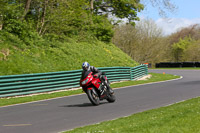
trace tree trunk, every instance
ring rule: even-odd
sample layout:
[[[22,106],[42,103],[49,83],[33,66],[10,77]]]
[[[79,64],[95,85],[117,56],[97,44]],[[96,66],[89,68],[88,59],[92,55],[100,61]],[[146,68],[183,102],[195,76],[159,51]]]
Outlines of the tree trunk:
[[[4,29],[3,28],[3,19],[4,21],[3,15],[0,14],[0,30]]]
[[[48,2],[48,0],[45,0],[44,6],[42,14],[41,23],[41,25],[39,33],[41,36],[42,31],[44,27],[45,21],[46,13]]]
[[[94,0],[90,0],[90,9],[92,14],[93,14],[94,6]]]
[[[26,3],[24,11],[22,18],[22,21],[24,19],[29,10],[31,2],[31,0],[27,0]]]
[[[39,6],[38,10],[37,14],[38,13],[37,19],[37,23],[36,30],[39,32],[40,19],[40,8]]]

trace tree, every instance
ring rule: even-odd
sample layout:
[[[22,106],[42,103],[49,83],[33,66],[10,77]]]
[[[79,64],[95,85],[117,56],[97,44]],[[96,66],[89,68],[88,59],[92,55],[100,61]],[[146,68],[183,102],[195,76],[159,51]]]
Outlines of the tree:
[[[4,6],[0,10],[0,20],[3,25],[3,30],[7,31],[16,35],[23,39],[26,35],[30,37],[31,35],[26,33],[36,32],[41,36],[51,38],[62,38],[74,36],[82,36],[82,39],[86,37],[91,36],[95,37],[101,41],[110,42],[113,35],[113,26],[109,16],[116,17],[120,19],[128,19],[130,23],[134,24],[134,21],[139,19],[136,13],[143,9],[142,3],[141,5],[139,0],[10,0],[6,1],[4,0],[0,0],[0,4]]]
[[[165,45],[163,45],[162,40],[162,29],[158,27],[154,21],[150,19],[146,19],[138,23],[136,26],[137,31],[140,36],[139,43],[140,44],[139,48],[140,54],[139,52],[135,55],[141,62],[142,63],[148,62],[149,63],[154,63],[159,60],[161,59],[161,57],[162,53],[164,48],[165,50]]]
[[[7,1],[0,0],[0,4],[3,5],[1,9],[0,8],[0,13],[2,21],[2,30],[5,30],[11,33],[18,34],[20,34],[22,32],[23,26],[24,25],[20,20],[21,16],[22,18],[23,10],[22,12],[21,7],[23,4],[24,3],[20,4],[19,5],[18,1],[11,0]]]
[[[137,16],[137,12],[141,12],[139,11],[143,10],[143,6],[140,2],[140,0],[90,0],[91,6],[91,11],[98,15],[106,14],[107,16],[109,15],[113,15],[111,16],[116,17],[120,19],[128,19],[128,22],[134,24],[134,21],[140,19]]]
[[[191,61],[189,60],[191,56],[191,60],[192,59],[191,55],[198,54],[196,50],[194,50],[194,53],[190,53],[193,48],[197,47],[198,46],[192,44],[194,43],[200,39],[200,26],[197,24],[195,24],[178,30],[176,30],[178,31],[172,34],[167,37],[169,47],[168,49],[170,50],[168,55],[169,61]],[[189,53],[191,54],[188,54]],[[170,54],[172,55],[169,55]]]
[[[198,61],[200,60],[200,53],[199,55],[200,51],[200,40],[199,40],[197,41],[196,41],[192,44],[189,46],[188,47],[185,51],[183,55],[184,60],[187,61],[195,61],[193,62]]]
[[[184,39],[185,37],[189,37],[189,35],[192,39],[196,40],[200,39],[200,31],[199,33],[200,29],[200,25],[198,24],[193,24],[195,25],[191,25],[187,27],[182,28],[178,30],[176,30],[178,31],[174,33],[169,36],[169,39],[171,44],[179,42],[180,39]]]
[[[174,58],[176,62],[184,61],[183,60],[183,55],[186,50],[189,46],[190,45],[195,42],[189,37],[185,37],[184,39],[180,39],[179,42],[173,44],[172,46]]]
[[[163,55],[165,51],[162,49],[164,49],[168,46],[164,43],[162,36],[162,30],[159,28],[157,26],[153,20],[149,19],[145,20],[144,20],[137,23],[135,27],[131,25],[123,25],[119,26],[115,29],[115,33],[112,42],[130,56],[136,61],[140,63],[154,63],[161,60]]]

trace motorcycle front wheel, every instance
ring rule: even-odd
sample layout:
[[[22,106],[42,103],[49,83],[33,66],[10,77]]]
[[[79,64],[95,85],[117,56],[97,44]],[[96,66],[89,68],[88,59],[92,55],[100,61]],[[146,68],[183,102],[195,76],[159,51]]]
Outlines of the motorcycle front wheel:
[[[114,94],[108,93],[107,95],[107,99],[106,100],[111,103],[114,102],[115,102],[116,98]]]
[[[87,91],[87,95],[90,101],[93,105],[99,105],[100,104],[100,100],[98,95],[95,89],[96,88],[91,88],[93,89],[88,89]]]

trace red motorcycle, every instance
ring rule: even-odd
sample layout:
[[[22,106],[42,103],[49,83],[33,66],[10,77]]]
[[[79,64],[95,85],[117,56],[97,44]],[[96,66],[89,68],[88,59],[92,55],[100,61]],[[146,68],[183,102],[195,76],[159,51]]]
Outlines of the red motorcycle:
[[[107,85],[101,82],[101,81],[98,74],[93,75],[93,73],[89,71],[90,72],[86,72],[84,76],[83,74],[82,77],[80,81],[80,85],[85,93],[86,93],[90,101],[93,105],[99,105],[101,100],[105,99],[109,102],[111,102],[109,103],[115,102],[115,95],[108,90],[108,87],[110,87],[108,83],[107,84]],[[107,77],[106,77],[104,72],[102,73],[105,77],[103,78],[105,78],[105,82],[108,82]]]

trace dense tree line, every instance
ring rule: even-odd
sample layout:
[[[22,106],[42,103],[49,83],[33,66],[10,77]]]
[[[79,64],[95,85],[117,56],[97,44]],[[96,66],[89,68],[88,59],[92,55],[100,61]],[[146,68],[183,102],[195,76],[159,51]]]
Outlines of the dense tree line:
[[[24,39],[27,37],[32,37],[36,34],[44,37],[51,38],[62,39],[66,37],[77,36],[82,36],[82,38],[92,36],[102,41],[109,42],[113,35],[113,24],[119,23],[111,19],[113,17],[122,19],[127,18],[129,23],[134,24],[134,21],[139,19],[136,13],[143,9],[143,6],[140,2],[140,0],[77,0],[0,0],[0,6],[1,4],[0,13],[0,23],[2,31],[6,31],[14,34],[18,36],[22,39]],[[109,17],[110,14],[112,17]]]
[[[199,61],[200,59],[199,52],[200,54],[200,26],[199,24],[195,24],[188,27],[184,28],[181,29],[169,36],[170,43],[172,46],[172,60],[177,62],[184,61]]]
[[[199,61],[200,59],[199,52],[200,54],[200,25],[197,24],[189,26],[190,27],[183,28],[172,34],[165,37],[162,33],[162,29],[157,26],[154,21],[150,19],[146,19],[137,23],[135,27],[131,25],[124,25],[116,26],[115,29],[115,34],[112,40],[113,43],[125,52],[130,56],[136,61],[140,63],[150,63],[155,66],[155,63],[164,62],[173,62],[194,61]]]

